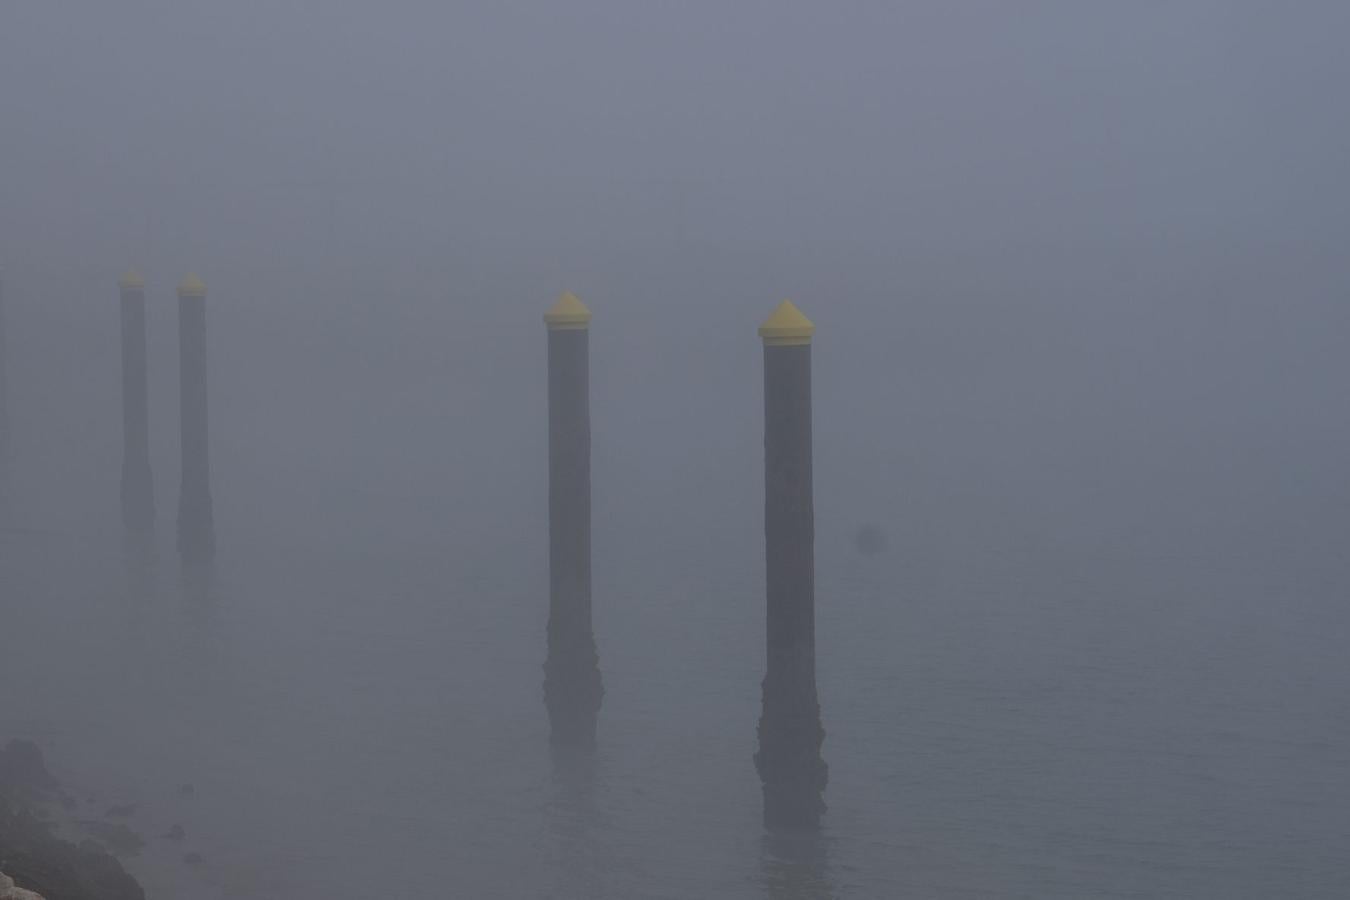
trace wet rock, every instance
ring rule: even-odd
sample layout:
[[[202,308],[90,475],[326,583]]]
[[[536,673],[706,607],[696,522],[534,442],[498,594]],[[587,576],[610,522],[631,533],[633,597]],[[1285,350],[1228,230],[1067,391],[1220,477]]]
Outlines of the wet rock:
[[[78,845],[57,837],[49,825],[40,818],[41,804],[58,801],[68,810],[77,804],[46,768],[39,747],[27,741],[10,741],[0,752],[0,865],[6,874],[0,884],[0,900],[145,900],[144,892],[117,859],[88,839]],[[124,825],[95,824],[116,830],[103,836],[109,843],[130,847],[144,843]]]
[[[144,900],[143,890],[114,857],[104,852],[94,842],[86,841],[78,845],[56,838],[50,829],[25,809],[15,809],[8,800],[0,797],[0,855],[6,874],[14,879],[17,886],[36,892],[47,900]]]
[[[0,872],[0,900],[45,900],[40,895],[16,886],[12,878]]]

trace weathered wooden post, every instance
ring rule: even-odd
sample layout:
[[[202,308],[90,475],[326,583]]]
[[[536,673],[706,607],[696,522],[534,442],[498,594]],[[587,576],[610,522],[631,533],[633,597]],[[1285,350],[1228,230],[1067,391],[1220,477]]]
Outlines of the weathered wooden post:
[[[138,273],[131,271],[119,278],[121,314],[122,360],[122,395],[124,447],[121,478],[121,507],[124,526],[128,532],[138,535],[148,535],[153,529],[155,511],[149,453],[147,342],[146,335],[145,282]]]
[[[603,692],[592,626],[591,595],[591,515],[588,329],[592,314],[571,292],[565,293],[544,316],[548,337],[549,560],[550,594],[544,688],[545,702],[550,720],[552,745],[559,749],[589,749],[595,745],[597,720]]]
[[[763,787],[765,825],[773,829],[816,829],[825,807],[822,796],[828,772],[820,751],[824,739],[815,678],[811,351],[814,326],[791,302],[784,301],[759,329],[764,347],[765,472],[765,520],[767,595],[767,666],[762,688],[762,713],[758,727],[759,747],[754,759]]]
[[[177,525],[177,545],[182,561],[189,566],[209,564],[214,556],[215,542],[210,484],[206,338],[205,285],[193,275],[189,275],[178,285],[179,311],[181,451],[182,463]]]

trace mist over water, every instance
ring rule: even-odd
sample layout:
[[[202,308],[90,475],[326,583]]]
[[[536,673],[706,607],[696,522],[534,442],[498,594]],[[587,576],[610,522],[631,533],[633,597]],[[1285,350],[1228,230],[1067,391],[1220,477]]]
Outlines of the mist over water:
[[[1350,15],[1341,4],[1180,3],[1154,9],[1096,4],[511,4],[354,10],[300,4],[18,4],[0,12],[0,242],[10,454],[0,527],[0,738],[33,737],[63,780],[104,804],[135,801],[149,849],[126,863],[153,897],[1029,897],[1342,898],[1350,889],[1350,668],[1343,651],[1350,624],[1349,378],[1350,128],[1337,103],[1350,70],[1340,46]],[[763,381],[757,325],[786,296],[813,318],[817,665],[829,781],[819,835],[766,835],[753,756],[765,657]],[[563,289],[589,305],[594,628],[605,691],[594,757],[552,758],[542,688],[548,594],[547,385],[543,313]],[[173,538],[179,475],[177,282],[190,271],[205,281],[216,563],[208,574],[181,573]],[[158,517],[151,547],[125,543],[117,503],[122,450],[118,276],[135,266],[147,280],[150,452]],[[188,839],[170,852],[156,836],[178,822]]]

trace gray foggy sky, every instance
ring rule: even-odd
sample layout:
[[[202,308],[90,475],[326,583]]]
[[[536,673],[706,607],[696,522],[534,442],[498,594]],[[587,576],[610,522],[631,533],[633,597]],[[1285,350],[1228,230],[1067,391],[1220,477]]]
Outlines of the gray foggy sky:
[[[1350,21],[1344,3],[1297,3],[566,3],[6,3],[0,35],[0,110],[4,122],[3,239],[10,256],[45,257],[76,244],[100,262],[139,256],[259,260],[285,241],[289,253],[422,258],[455,246],[508,242],[549,261],[690,240],[770,245],[942,246],[1016,242],[1084,244],[1159,240],[1342,241],[1348,229],[1343,173],[1350,135],[1338,98],[1350,72],[1339,43]]]

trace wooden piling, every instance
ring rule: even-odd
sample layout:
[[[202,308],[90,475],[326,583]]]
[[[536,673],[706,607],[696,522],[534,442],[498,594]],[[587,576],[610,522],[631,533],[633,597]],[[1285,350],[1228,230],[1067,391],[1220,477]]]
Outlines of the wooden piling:
[[[555,748],[586,749],[595,745],[597,721],[603,690],[592,626],[589,365],[589,310],[572,293],[565,293],[545,316],[548,341],[549,567],[550,589],[544,692],[551,729],[551,743]]]
[[[767,666],[762,688],[762,713],[758,727],[759,748],[754,758],[763,788],[765,825],[773,829],[815,829],[824,811],[823,793],[828,771],[820,752],[824,738],[816,685],[815,656],[814,537],[811,381],[811,344],[815,326],[790,302],[784,301],[760,328],[764,351],[766,599]]]

